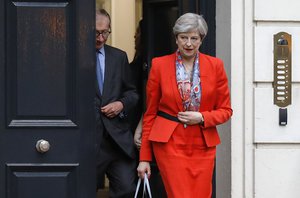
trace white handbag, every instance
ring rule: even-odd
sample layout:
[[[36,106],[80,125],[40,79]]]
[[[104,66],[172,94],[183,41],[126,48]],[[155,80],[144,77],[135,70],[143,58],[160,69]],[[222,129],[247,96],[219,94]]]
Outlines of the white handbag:
[[[148,196],[149,198],[153,198],[152,197],[149,181],[148,178],[147,173],[145,173],[143,181],[143,189],[142,193],[143,191],[142,197],[144,198],[146,193],[147,190]],[[142,179],[140,178],[139,177],[136,189],[134,198],[137,198],[141,182],[142,182]]]

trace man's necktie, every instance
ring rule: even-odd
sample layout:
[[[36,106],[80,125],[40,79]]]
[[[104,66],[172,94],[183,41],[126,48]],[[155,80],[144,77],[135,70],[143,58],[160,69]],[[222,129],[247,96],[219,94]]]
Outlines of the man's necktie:
[[[103,87],[103,75],[100,62],[100,56],[102,55],[100,51],[97,51],[96,54],[97,62],[96,60],[97,64],[96,72],[98,84],[100,92],[102,95]]]

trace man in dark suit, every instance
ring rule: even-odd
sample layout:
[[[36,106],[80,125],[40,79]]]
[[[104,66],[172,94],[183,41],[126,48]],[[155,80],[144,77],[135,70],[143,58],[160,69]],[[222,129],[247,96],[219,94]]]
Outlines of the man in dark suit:
[[[136,162],[135,158],[136,152],[133,139],[133,135],[130,129],[126,114],[129,110],[135,106],[138,100],[138,96],[129,74],[130,70],[126,53],[116,48],[106,45],[105,43],[110,33],[110,15],[103,9],[96,11],[96,63],[97,61],[96,74],[97,78],[95,104],[97,124],[97,141],[98,145],[97,154],[97,183],[99,187],[105,173],[109,179],[110,195],[111,198],[123,197],[121,198],[133,197],[135,189],[136,167]]]

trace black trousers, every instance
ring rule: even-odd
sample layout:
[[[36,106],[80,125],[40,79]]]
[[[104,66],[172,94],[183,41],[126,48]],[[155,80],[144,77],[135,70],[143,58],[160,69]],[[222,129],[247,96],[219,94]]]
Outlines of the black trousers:
[[[97,171],[97,186],[99,187],[103,186],[101,184],[103,181],[104,175],[106,174],[109,180],[109,198],[133,198],[136,186],[136,177],[137,173],[136,168],[136,160],[133,159],[127,156],[122,150],[106,132],[100,145],[100,148],[98,156]]]

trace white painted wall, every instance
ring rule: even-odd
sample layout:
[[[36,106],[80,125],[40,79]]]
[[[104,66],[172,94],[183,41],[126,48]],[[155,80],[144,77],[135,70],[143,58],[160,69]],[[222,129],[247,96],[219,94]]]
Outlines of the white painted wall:
[[[230,49],[231,75],[231,92],[234,115],[231,122],[231,198],[300,198],[299,184],[300,186],[300,134],[299,130],[300,124],[299,110],[300,106],[300,60],[299,56],[300,46],[300,1],[292,0],[281,1],[277,0],[231,0],[230,23],[226,24],[230,27],[231,44]],[[278,108],[273,101],[273,35],[284,30],[292,35],[292,104],[288,106],[288,125],[284,127],[278,124]],[[229,50],[222,44],[219,49],[223,51]],[[224,198],[220,193],[217,198]],[[219,0],[216,4],[223,4]],[[220,13],[217,12],[217,18]]]
[[[299,178],[300,174],[300,170],[299,166],[300,162],[300,151],[299,147],[285,147],[272,146],[274,147],[261,148],[255,149],[255,198],[299,198],[300,194],[300,180]]]
[[[112,45],[123,50],[127,52],[128,57],[130,62],[133,59],[134,55],[134,36],[136,28],[135,17],[135,0],[111,0],[111,4],[112,26]]]
[[[299,21],[300,15],[299,9],[300,7],[300,1],[298,0],[284,0],[286,1],[278,0],[254,0],[254,6],[255,4],[254,13],[255,13],[254,18],[257,21],[261,20],[266,21]]]
[[[250,63],[251,65],[251,58],[245,57],[250,55],[245,53],[252,53],[244,46],[248,44],[251,50],[251,44],[246,39],[245,32],[249,33],[249,30],[245,28],[246,12],[245,8],[247,1],[235,0],[231,0],[231,9],[228,11],[231,12],[230,24],[227,25],[231,28],[230,34],[231,38],[230,58],[231,60],[231,100],[234,113],[231,122],[231,198],[241,198],[250,197],[248,191],[245,187],[247,185],[251,189],[252,184],[247,177],[249,173],[246,170],[246,162],[249,161],[249,156],[245,154],[249,148],[245,146],[246,138],[250,134],[245,131],[249,121],[245,118],[250,116],[245,114],[251,104],[251,93],[246,93],[247,89],[244,88],[252,81],[246,73],[249,74],[246,67]],[[247,9],[251,9],[252,5],[248,5]],[[225,45],[223,50],[228,50]],[[246,101],[250,105],[245,105]],[[246,62],[246,60],[250,60],[250,62]],[[222,198],[222,196],[217,197]],[[251,28],[250,33],[251,35]]]

